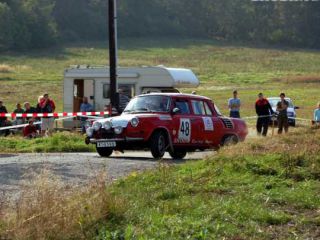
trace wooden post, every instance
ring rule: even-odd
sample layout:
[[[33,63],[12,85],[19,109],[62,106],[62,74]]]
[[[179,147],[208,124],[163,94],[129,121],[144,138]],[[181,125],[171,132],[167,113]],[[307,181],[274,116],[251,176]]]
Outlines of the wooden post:
[[[116,18],[117,20],[116,7],[116,0],[109,0],[108,3],[108,9],[109,15],[108,19],[109,31],[109,54],[110,76],[110,89],[111,97],[110,95],[111,105],[113,106],[117,108],[118,108],[118,103],[117,96],[118,98],[117,89],[117,30],[117,23]]]

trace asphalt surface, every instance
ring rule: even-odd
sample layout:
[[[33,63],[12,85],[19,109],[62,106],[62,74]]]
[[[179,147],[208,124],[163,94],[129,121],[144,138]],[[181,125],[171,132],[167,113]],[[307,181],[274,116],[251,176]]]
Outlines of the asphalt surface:
[[[105,172],[107,176],[107,181],[113,181],[128,175],[133,172],[138,172],[149,169],[154,168],[159,165],[159,161],[155,161],[149,152],[126,152],[125,154],[119,153],[114,153],[110,158],[102,158],[95,153],[59,153],[37,154],[0,154],[0,197],[15,198],[27,180],[30,180],[30,176],[35,173],[40,173],[45,170],[57,176],[64,182],[68,184],[84,185],[99,173]],[[200,159],[210,154],[210,152],[200,152],[198,153],[188,154],[185,160],[175,161],[171,160],[170,156],[166,154],[164,160],[167,164],[180,164],[189,160]]]

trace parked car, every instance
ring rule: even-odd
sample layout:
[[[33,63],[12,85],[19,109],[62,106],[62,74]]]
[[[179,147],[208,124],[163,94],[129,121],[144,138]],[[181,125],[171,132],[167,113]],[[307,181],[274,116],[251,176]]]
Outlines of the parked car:
[[[296,119],[295,119],[297,115],[296,112],[297,109],[299,109],[299,107],[295,106],[290,98],[285,98],[285,99],[289,104],[289,106],[287,110],[288,119],[289,125],[294,126],[296,125]],[[274,112],[276,112],[277,104],[281,99],[279,98],[281,97],[271,97],[267,99],[269,101],[272,108]]]
[[[222,116],[214,103],[208,98],[195,95],[176,93],[153,93],[138,96],[132,99],[124,111],[120,116],[103,119],[95,121],[92,127],[87,128],[87,133],[86,144],[96,144],[97,151],[101,157],[107,157],[111,155],[114,150],[120,151],[131,150],[150,150],[155,159],[162,158],[165,152],[169,152],[172,158],[182,159],[186,156],[187,152],[193,152],[199,150],[213,149],[229,143],[234,143],[245,140],[248,130],[245,122],[240,119],[232,119]]]

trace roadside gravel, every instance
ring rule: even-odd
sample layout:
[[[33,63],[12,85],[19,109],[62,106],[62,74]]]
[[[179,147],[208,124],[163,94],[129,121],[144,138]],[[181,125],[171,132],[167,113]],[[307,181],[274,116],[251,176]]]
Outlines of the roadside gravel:
[[[83,185],[102,172],[107,173],[107,180],[112,181],[128,175],[133,172],[138,172],[157,167],[159,162],[152,159],[150,154],[146,152],[128,152],[124,154],[118,153],[113,154],[110,158],[101,158],[95,153],[60,153],[38,154],[0,154],[0,197],[15,198],[23,185],[32,173],[40,173],[44,170],[48,170],[60,178],[65,183],[73,185]],[[209,152],[191,154],[187,156],[186,160],[196,159],[200,159],[211,153]],[[179,164],[185,161],[173,161],[166,155],[164,159],[168,164]]]

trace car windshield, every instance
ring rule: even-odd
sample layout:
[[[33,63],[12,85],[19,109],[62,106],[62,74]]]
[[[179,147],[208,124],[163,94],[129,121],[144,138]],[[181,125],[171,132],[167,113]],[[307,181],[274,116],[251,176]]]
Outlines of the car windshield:
[[[272,108],[276,108],[277,105],[280,100],[280,98],[276,99],[268,99],[269,102]],[[294,107],[292,101],[288,99],[284,99],[289,103],[289,108],[293,108]]]
[[[124,111],[124,113],[143,112],[169,112],[170,108],[170,98],[166,96],[148,95],[150,96],[143,96],[137,97],[131,100],[127,106]]]
[[[218,116],[222,116],[222,114],[216,104],[213,104],[215,110]]]

